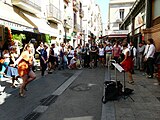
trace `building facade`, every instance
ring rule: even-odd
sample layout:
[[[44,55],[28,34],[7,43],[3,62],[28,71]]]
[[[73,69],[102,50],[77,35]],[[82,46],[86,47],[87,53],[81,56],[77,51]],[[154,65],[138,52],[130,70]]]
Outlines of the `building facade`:
[[[110,0],[109,4],[108,13],[108,24],[107,29],[108,27],[107,34],[109,39],[120,38],[126,38],[128,33],[128,30],[120,30],[120,26],[123,21],[129,12],[132,6],[135,1],[136,0]]]
[[[99,41],[99,36],[101,36],[102,32],[102,19],[100,9],[98,5],[96,4],[94,0],[83,0],[83,8],[84,12],[83,25],[83,33],[84,43],[88,43],[92,44],[94,42],[98,43]]]
[[[131,11],[129,13],[122,23],[120,27],[125,30],[128,29],[129,31],[129,37],[133,40],[136,45],[143,40],[145,40],[145,41],[149,38],[153,38],[155,43],[157,53],[158,52],[160,52],[160,35],[159,37],[160,31],[160,17],[159,8],[156,6],[160,5],[160,1],[158,0],[137,0],[132,7]]]
[[[44,41],[46,35],[50,36],[51,42],[49,43],[55,43],[58,45],[63,42],[68,43],[73,46],[75,47],[79,44],[83,45],[86,42],[84,41],[88,42],[88,38],[92,38],[96,39],[100,35],[101,27],[101,16],[99,7],[95,4],[94,0],[91,0],[86,3],[82,0],[44,0],[46,1],[40,0],[1,0],[0,3],[0,9],[4,12],[0,12],[0,36],[1,48],[5,42],[4,37],[4,28],[7,27],[11,30],[13,34],[17,34],[21,33],[25,34],[27,39],[28,39],[26,42],[30,40],[31,38],[35,38],[38,41]],[[85,7],[83,6],[87,5],[87,10],[88,11],[84,12]],[[87,22],[85,22],[84,17],[87,18]],[[96,8],[96,13],[95,11]]]

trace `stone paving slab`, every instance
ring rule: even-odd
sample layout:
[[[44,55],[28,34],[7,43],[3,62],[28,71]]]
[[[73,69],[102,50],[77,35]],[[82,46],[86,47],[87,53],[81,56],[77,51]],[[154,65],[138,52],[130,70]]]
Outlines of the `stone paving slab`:
[[[149,79],[144,76],[143,76],[141,72],[136,71],[136,72],[133,76],[135,83],[134,85],[131,85],[127,83],[128,79],[128,77],[126,74],[126,87],[129,88],[134,89],[134,91],[132,95],[129,96],[134,99],[134,103],[129,97],[126,99],[121,98],[120,100],[116,101],[107,102],[106,105],[107,106],[108,106],[107,104],[114,104],[112,106],[115,111],[115,116],[116,120],[160,120],[160,100],[157,98],[160,98],[160,86],[157,86],[153,84],[158,81],[154,78],[155,79]],[[123,78],[118,77],[118,78],[122,83],[123,85]],[[114,79],[114,71],[111,71],[112,76]],[[117,76],[121,76],[121,73],[117,73]],[[106,120],[108,120],[107,118]],[[115,120],[114,118],[113,120]]]

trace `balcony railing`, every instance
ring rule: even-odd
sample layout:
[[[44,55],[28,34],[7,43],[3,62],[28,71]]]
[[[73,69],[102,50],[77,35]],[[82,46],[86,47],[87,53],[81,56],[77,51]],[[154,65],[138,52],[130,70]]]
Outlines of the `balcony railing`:
[[[77,12],[78,12],[79,8],[79,2],[78,4],[77,0],[73,0],[73,10]]]
[[[72,20],[67,20],[66,24],[67,22],[67,26],[65,27],[69,28],[72,28],[73,24],[72,26],[73,23]]]
[[[80,25],[78,24],[74,24],[74,31],[76,32],[80,31]]]
[[[34,14],[41,12],[41,7],[39,3],[39,0],[11,0],[12,4],[20,8],[30,12],[32,13],[36,13]]]
[[[82,19],[84,16],[84,11],[81,9],[80,8],[79,15]]]
[[[48,6],[47,4],[47,19],[50,20],[55,21],[55,22],[61,21],[61,13],[60,9],[56,8],[53,4],[49,4]],[[57,20],[58,20],[59,21],[57,21]]]

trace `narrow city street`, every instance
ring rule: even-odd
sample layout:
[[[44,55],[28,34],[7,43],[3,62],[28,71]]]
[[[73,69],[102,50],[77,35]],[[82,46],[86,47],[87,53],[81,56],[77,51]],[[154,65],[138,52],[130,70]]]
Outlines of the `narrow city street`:
[[[99,68],[90,69],[84,68],[81,70],[58,70],[51,74],[48,74],[44,77],[40,77],[36,71],[38,78],[26,87],[29,89],[26,93],[26,97],[21,99],[18,95],[18,89],[6,88],[7,91],[11,91],[8,93],[8,97],[5,98],[3,104],[1,100],[0,111],[1,112],[0,119],[3,120],[160,120],[160,91],[159,86],[156,86],[152,83],[156,83],[156,79],[148,79],[143,76],[142,72],[136,71],[134,75],[135,85],[131,85],[127,83],[127,76],[126,79],[126,87],[134,90],[133,94],[129,95],[131,96],[124,99],[122,96],[119,100],[113,101],[109,101],[105,104],[102,104],[101,100],[103,93],[103,82],[108,79],[108,73],[107,68]],[[123,74],[119,72],[117,73],[118,79],[123,85]],[[111,79],[114,79],[114,70],[111,70]],[[5,94],[3,93],[1,97]]]
[[[88,118],[92,119],[93,118],[97,120],[101,119],[101,99],[103,90],[104,72],[105,74],[104,68],[100,69],[95,69],[73,70],[68,70],[56,71],[52,74],[48,74],[44,77],[40,77],[34,81],[26,87],[29,89],[26,93],[26,98],[20,98],[18,94],[19,89],[5,88],[9,93],[7,93],[8,97],[5,98],[3,104],[1,100],[0,110],[2,114],[1,113],[0,119],[7,120],[23,120],[21,119],[30,120],[34,120],[38,118],[44,120],[58,120],[69,119],[79,117],[82,119]],[[5,93],[2,93],[2,98]],[[44,111],[45,113],[43,117]]]
[[[160,120],[160,8],[160,0],[0,0],[0,120]]]
[[[0,97],[0,103],[1,101],[0,109],[1,113],[0,118],[2,120],[21,120],[23,119],[30,113],[39,105],[41,104],[44,98],[46,98],[51,95],[54,91],[74,74],[74,71],[57,71],[54,73],[50,75],[48,74],[44,77],[40,77],[39,72],[39,71],[36,72],[37,76],[37,79],[27,86],[28,90],[26,93],[26,97],[24,98],[19,97],[18,92],[19,94],[19,90],[18,88],[16,89],[10,88],[9,83],[6,83],[6,81],[1,81],[1,85],[6,87],[4,91]],[[7,80],[10,81],[12,80]],[[9,93],[6,93],[7,92]]]

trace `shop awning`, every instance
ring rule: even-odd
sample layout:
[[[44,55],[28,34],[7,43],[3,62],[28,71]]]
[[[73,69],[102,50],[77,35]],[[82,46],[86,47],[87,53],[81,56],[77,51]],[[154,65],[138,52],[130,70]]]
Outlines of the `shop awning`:
[[[35,28],[24,19],[19,15],[17,14],[14,8],[8,5],[1,2],[0,3],[0,24],[11,28],[12,29],[19,30],[23,31],[21,30],[25,30],[30,29],[28,30],[33,31],[33,28]]]
[[[46,20],[38,18],[38,17],[25,13],[23,13],[25,17],[26,16],[29,20],[34,26],[34,27],[38,29],[38,32],[53,35],[51,34],[55,34],[54,33],[53,27],[52,29],[47,23]]]

